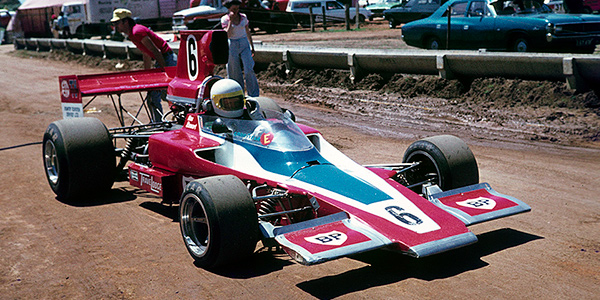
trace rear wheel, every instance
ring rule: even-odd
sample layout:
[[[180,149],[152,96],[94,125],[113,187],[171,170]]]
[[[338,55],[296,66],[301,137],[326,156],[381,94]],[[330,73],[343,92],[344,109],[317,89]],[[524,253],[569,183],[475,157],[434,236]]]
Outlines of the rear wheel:
[[[194,180],[187,185],[182,196],[180,204],[180,227],[184,242],[188,251],[195,261],[197,265],[203,268],[214,268],[241,260],[252,254],[255,249],[259,234],[256,207],[245,185],[237,177],[230,175],[224,175]]]
[[[474,156],[468,146],[460,139],[454,136],[448,135],[442,135],[427,138],[417,141],[409,146],[404,155],[403,161],[407,163],[414,163],[419,162],[418,166],[406,172],[405,176],[408,185],[416,185],[412,188],[415,192],[420,193],[422,188],[422,183],[430,182],[437,185],[444,191],[479,183],[478,167]]]
[[[86,195],[92,196],[109,191],[114,182],[116,165],[116,157],[110,134],[102,122],[94,118],[77,118],[55,121],[49,125],[43,137],[43,157],[47,180],[60,201],[72,201],[79,197]]]

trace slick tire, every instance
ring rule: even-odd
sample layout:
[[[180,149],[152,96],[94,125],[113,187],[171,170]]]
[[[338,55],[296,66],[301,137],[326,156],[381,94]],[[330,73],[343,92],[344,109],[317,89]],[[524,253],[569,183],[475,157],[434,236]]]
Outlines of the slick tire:
[[[43,136],[43,159],[46,176],[51,187],[58,199],[62,201],[73,202],[84,196],[93,197],[109,191],[114,182],[116,163],[115,149],[113,145],[111,136],[107,129],[100,120],[93,118],[76,118],[56,121],[49,125]]]
[[[239,261],[251,255],[254,251],[259,238],[258,219],[256,208],[247,188],[240,179],[231,175],[224,175],[205,178],[192,181],[186,187],[182,195],[180,206],[180,228],[185,245],[189,253],[194,259],[197,266],[208,269],[213,269]]]
[[[426,138],[412,143],[407,149],[402,160],[406,163],[420,162],[420,165],[406,174],[409,184],[419,183],[428,179],[432,180],[432,183],[436,184],[444,191],[479,183],[479,175],[477,163],[472,152],[464,141],[454,136],[448,135],[442,135]],[[421,186],[417,186],[413,190],[419,194],[421,191]]]

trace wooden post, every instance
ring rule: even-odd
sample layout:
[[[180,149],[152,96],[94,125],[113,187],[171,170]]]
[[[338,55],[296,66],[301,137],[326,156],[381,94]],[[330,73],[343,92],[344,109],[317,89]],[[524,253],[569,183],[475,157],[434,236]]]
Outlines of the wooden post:
[[[326,32],[327,28],[326,13],[326,8],[324,7],[322,7],[322,11],[323,23],[323,30],[325,30]]]

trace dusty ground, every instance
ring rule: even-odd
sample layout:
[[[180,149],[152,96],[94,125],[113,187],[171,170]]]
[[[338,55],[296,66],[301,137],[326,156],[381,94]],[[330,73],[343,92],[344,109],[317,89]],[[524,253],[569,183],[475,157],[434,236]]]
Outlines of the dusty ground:
[[[385,298],[497,298],[600,299],[600,204],[598,128],[597,104],[570,107],[572,100],[562,106],[523,96],[541,94],[540,90],[520,91],[531,85],[546,85],[550,83],[487,81],[477,89],[462,90],[453,96],[439,94],[452,92],[453,85],[428,78],[404,77],[406,87],[395,93],[384,89],[364,90],[359,86],[316,87],[304,76],[266,80],[261,73],[261,89],[295,112],[299,121],[320,129],[327,138],[359,163],[377,163],[401,160],[404,149],[416,138],[443,132],[459,136],[468,142],[477,157],[482,181],[488,181],[496,190],[519,198],[532,206],[533,212],[472,226],[479,239],[477,244],[430,258],[415,259],[383,251],[375,251],[310,267],[295,264],[284,254],[262,249],[246,264],[214,273],[195,267],[181,240],[174,207],[162,206],[156,198],[122,183],[115,184],[112,194],[105,199],[80,206],[69,205],[56,200],[45,179],[39,142],[47,124],[61,118],[57,75],[98,73],[104,70],[76,63],[34,58],[34,53],[14,55],[10,46],[1,46],[0,53],[1,90],[0,96],[0,157],[3,163],[0,175],[0,299],[60,298],[95,299],[181,298],[222,299],[342,298],[346,299]],[[109,101],[98,98],[89,112],[111,126],[116,124]],[[483,103],[475,96],[487,85],[489,92],[490,98],[493,103]],[[137,95],[126,95],[125,100],[129,106],[138,102]],[[586,98],[597,99],[592,93],[585,96],[569,94],[568,99]],[[335,72],[323,71],[330,78],[337,78]],[[557,85],[557,94],[569,93]],[[503,87],[513,87],[509,94]]]

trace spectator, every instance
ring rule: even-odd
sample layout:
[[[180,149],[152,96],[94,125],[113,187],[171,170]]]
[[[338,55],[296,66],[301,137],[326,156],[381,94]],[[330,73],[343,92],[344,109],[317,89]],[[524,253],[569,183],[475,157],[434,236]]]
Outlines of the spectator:
[[[143,53],[144,69],[152,69],[152,60],[155,61],[154,66],[163,68],[169,66],[177,66],[177,57],[172,50],[166,41],[160,37],[150,29],[142,25],[138,24],[133,20],[131,11],[121,8],[114,10],[111,21],[116,31],[125,34],[136,46]],[[162,120],[162,111],[161,98],[165,91],[150,91],[148,94],[148,102],[152,115],[152,122],[158,122]]]
[[[59,29],[59,37],[62,38],[71,38],[71,32],[70,27],[68,22],[68,18],[64,16],[64,12],[60,12],[57,20],[57,24]]]
[[[238,82],[243,89],[244,87],[244,77],[246,85],[245,86],[247,94],[252,97],[259,97],[259,89],[258,82],[254,70],[254,62],[253,58],[255,50],[249,26],[249,21],[246,15],[239,12],[239,8],[242,3],[238,0],[229,0],[223,4],[228,9],[228,13],[221,18],[221,25],[227,33],[229,42],[229,57],[226,69],[228,77]]]

